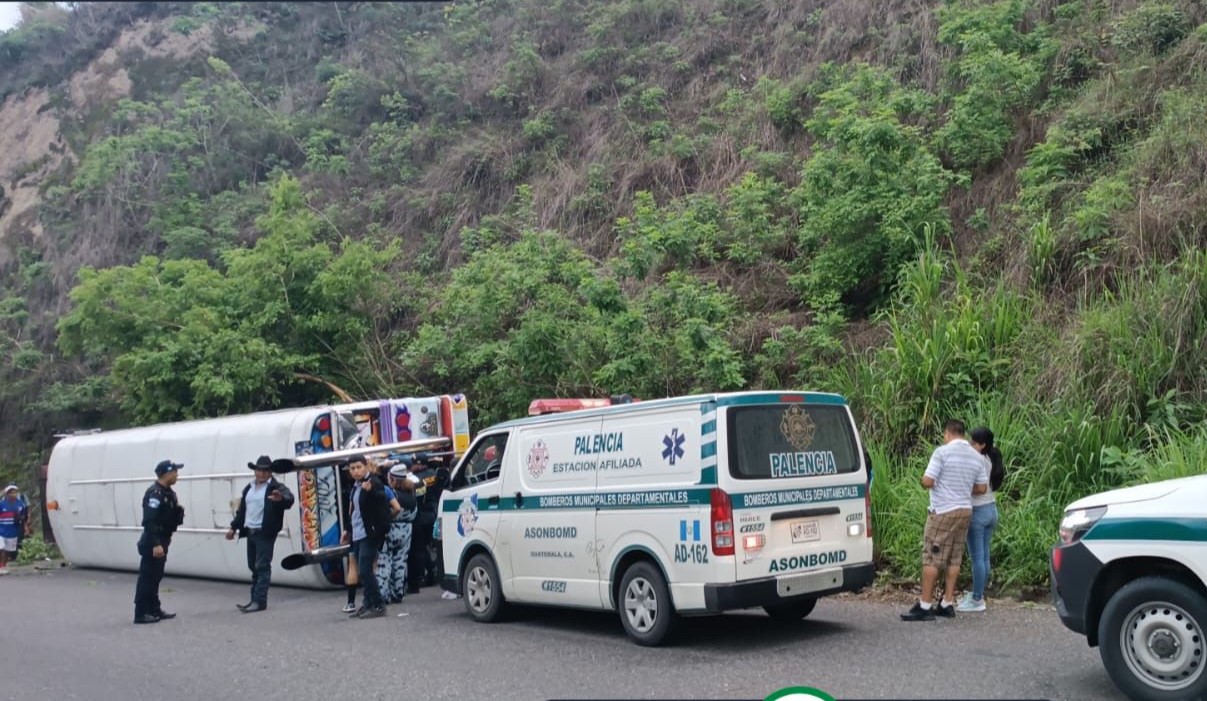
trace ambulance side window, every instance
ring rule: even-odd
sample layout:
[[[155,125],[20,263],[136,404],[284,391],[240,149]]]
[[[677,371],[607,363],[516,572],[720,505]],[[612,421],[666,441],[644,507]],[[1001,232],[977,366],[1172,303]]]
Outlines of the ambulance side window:
[[[466,487],[480,484],[498,479],[501,473],[501,467],[508,434],[499,434],[482,439],[463,463],[462,467],[454,477],[451,486],[451,491],[456,491]]]

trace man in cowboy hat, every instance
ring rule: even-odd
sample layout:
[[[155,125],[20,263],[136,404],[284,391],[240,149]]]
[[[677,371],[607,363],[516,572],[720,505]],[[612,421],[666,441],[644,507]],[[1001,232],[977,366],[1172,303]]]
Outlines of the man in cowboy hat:
[[[251,595],[249,603],[236,606],[245,613],[264,611],[267,607],[267,597],[271,576],[271,566],[275,541],[283,525],[284,513],[293,506],[295,498],[288,488],[273,477],[271,470],[272,459],[264,454],[254,463],[248,463],[248,467],[254,471],[255,480],[244,488],[236,514],[225,536],[227,540],[234,540],[238,536],[247,538],[247,563],[252,575]]]

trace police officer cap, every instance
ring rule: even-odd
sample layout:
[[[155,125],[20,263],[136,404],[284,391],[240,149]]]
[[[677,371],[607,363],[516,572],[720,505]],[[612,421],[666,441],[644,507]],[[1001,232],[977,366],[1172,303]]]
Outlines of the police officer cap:
[[[184,467],[184,465],[179,463],[175,463],[170,460],[163,460],[156,466],[155,471],[156,474],[161,476],[169,472],[177,471]]]

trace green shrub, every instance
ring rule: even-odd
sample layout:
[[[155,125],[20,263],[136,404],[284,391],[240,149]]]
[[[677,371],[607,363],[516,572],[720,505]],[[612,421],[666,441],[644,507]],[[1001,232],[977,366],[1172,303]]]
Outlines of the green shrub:
[[[1043,76],[1046,61],[1056,48],[1040,31],[1024,35],[1019,29],[1027,5],[1022,0],[1006,0],[995,3],[952,3],[943,5],[936,11],[940,22],[938,38],[941,43],[958,47],[959,53],[949,68],[957,91],[943,127],[936,134],[936,141],[958,167],[971,168],[989,163],[1001,157],[1015,130],[1010,112],[1027,102],[1035,92]]]
[[[1186,17],[1174,4],[1162,2],[1149,2],[1131,11],[1113,23],[1111,41],[1113,45],[1126,51],[1138,51],[1160,54],[1183,39],[1189,32],[1191,28]]]
[[[857,308],[877,304],[891,291],[898,266],[916,250],[927,226],[946,231],[951,225],[942,200],[953,179],[928,149],[922,129],[905,124],[903,119],[923,112],[929,102],[923,95],[902,89],[888,74],[863,64],[823,76],[816,88],[818,105],[805,126],[819,141],[812,158],[805,164],[795,198],[800,205],[800,241],[807,267],[798,279],[805,300],[814,308],[830,307],[846,299]]]
[[[348,69],[339,73],[327,83],[328,90],[322,106],[338,117],[354,125],[366,124],[384,116],[382,101],[388,90],[387,85],[378,78],[358,69]]]
[[[17,556],[16,565],[26,565],[44,561],[48,559],[55,559],[61,557],[56,545],[46,543],[40,536],[34,535],[24,539]]]

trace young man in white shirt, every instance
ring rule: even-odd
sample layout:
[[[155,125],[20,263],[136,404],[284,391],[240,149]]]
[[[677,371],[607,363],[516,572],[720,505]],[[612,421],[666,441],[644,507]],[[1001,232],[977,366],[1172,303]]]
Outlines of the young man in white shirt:
[[[983,456],[971,446],[965,436],[965,424],[954,419],[945,425],[944,444],[935,449],[922,479],[922,486],[930,491],[930,503],[923,541],[922,598],[907,612],[900,615],[903,621],[933,621],[936,616],[955,618],[955,591],[972,514],[972,498],[974,494],[982,494],[989,488]],[[932,600],[941,570],[946,572],[944,597],[937,608]]]

